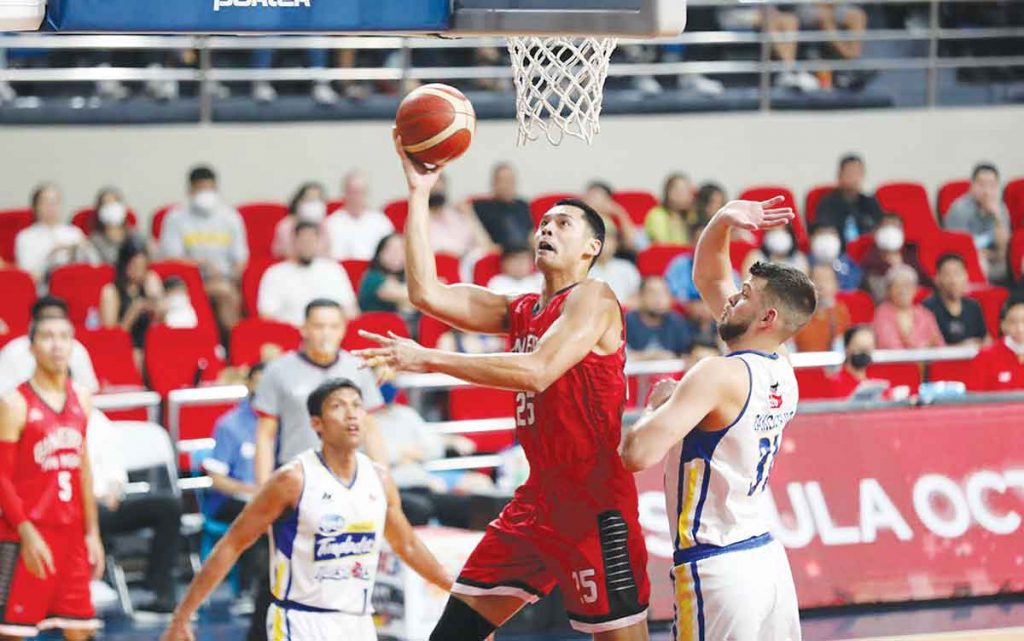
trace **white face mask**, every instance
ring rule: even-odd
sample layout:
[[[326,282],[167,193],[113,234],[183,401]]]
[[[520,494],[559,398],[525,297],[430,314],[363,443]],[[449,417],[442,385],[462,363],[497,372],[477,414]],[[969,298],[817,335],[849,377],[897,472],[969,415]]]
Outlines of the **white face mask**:
[[[817,261],[825,263],[830,263],[839,257],[841,246],[841,242],[838,236],[830,233],[817,235],[811,242],[811,251],[813,256]]]
[[[767,232],[764,238],[764,247],[770,254],[777,255],[782,255],[787,254],[792,250],[793,244],[792,238],[787,232],[780,230],[772,230]]]
[[[208,213],[213,211],[217,206],[219,202],[219,198],[218,193],[214,190],[203,190],[193,195],[192,202],[193,206],[200,211]]]
[[[887,225],[880,228],[875,234],[875,244],[883,251],[897,251],[903,248],[904,242],[904,232],[899,228],[891,225]]]
[[[176,292],[167,296],[166,303],[169,311],[179,311],[188,309],[191,305],[189,294],[181,292],[181,293]]]
[[[101,223],[107,226],[120,226],[125,222],[127,215],[127,211],[124,205],[119,202],[112,202],[101,206],[97,213],[98,218]]]
[[[302,201],[297,208],[297,215],[300,221],[317,224],[323,221],[326,216],[326,205],[323,201],[317,200]]]
[[[1012,351],[1018,356],[1024,356],[1024,344],[1020,344],[1015,341],[1009,336],[1004,336],[1004,342],[1008,348]]]

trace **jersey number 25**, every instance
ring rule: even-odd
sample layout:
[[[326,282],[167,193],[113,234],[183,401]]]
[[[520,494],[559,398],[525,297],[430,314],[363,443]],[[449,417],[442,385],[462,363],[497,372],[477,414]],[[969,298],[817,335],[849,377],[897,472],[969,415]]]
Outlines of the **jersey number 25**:
[[[534,408],[535,392],[518,392],[516,395],[516,412],[515,414],[517,427],[533,427],[535,423],[535,412]]]

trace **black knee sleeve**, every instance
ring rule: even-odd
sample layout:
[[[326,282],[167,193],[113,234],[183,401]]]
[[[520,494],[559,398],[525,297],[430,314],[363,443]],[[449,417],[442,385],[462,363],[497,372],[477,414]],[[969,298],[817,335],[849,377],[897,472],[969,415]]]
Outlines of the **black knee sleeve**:
[[[457,597],[450,596],[442,615],[430,636],[428,641],[484,641],[497,627]]]

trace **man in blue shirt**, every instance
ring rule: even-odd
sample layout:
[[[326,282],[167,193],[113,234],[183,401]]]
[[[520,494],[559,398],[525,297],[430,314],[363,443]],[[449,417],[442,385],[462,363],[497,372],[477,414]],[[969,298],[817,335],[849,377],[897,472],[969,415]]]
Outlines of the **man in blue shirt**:
[[[693,341],[688,327],[681,315],[672,310],[672,297],[665,279],[658,276],[648,276],[641,282],[639,307],[626,315],[626,331],[627,347],[630,358],[640,360],[660,360],[677,358],[681,355],[689,352]]]

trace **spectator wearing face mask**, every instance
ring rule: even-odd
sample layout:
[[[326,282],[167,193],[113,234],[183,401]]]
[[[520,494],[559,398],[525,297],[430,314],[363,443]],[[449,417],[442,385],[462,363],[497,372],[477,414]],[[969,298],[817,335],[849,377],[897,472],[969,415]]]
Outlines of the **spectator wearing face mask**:
[[[242,218],[234,208],[224,203],[219,193],[216,175],[208,166],[198,166],[189,173],[189,203],[168,213],[164,223],[160,241],[160,251],[165,258],[195,261],[201,270],[205,286],[222,329],[229,330],[239,319],[241,308],[241,297],[239,282],[249,257],[247,238]]]
[[[872,362],[875,345],[874,333],[869,325],[860,324],[847,329],[843,337],[845,359],[840,371],[828,378],[830,389],[829,396],[833,398],[849,398],[860,387],[870,381],[876,381],[880,379],[870,379],[867,371]]]
[[[370,260],[373,256],[374,250],[382,239],[395,231],[390,219],[381,211],[370,207],[368,198],[369,182],[365,174],[360,171],[353,171],[345,176],[343,188],[344,207],[328,216],[325,224],[327,229],[331,248],[331,257],[337,260],[355,259],[360,260]]]
[[[319,228],[319,241],[316,250],[317,257],[330,257],[330,240],[324,223],[327,216],[327,206],[323,186],[315,182],[307,182],[300,186],[289,203],[289,215],[280,220],[275,228],[271,251],[274,257],[286,259],[293,257],[293,244],[296,226],[300,223],[311,223]]]
[[[300,221],[294,228],[293,254],[290,259],[271,266],[262,277],[259,288],[257,308],[260,316],[300,327],[305,323],[305,309],[310,302],[316,299],[330,300],[338,303],[348,318],[354,318],[359,312],[354,291],[344,268],[336,262],[316,255],[322,245],[320,228],[315,223]]]
[[[918,259],[916,245],[906,243],[902,218],[894,214],[885,214],[878,228],[874,234],[874,243],[862,257],[861,266],[864,276],[862,286],[872,297],[876,304],[885,300],[888,287],[886,276],[891,268],[900,265],[907,265],[917,272],[919,283],[929,284],[929,280]]]
[[[748,274],[750,266],[759,261],[766,261],[783,264],[797,269],[808,274],[809,266],[807,258],[799,249],[796,244],[796,238],[790,226],[780,228],[770,229],[763,234],[760,251],[750,251],[744,260],[743,274]]]
[[[969,387],[972,391],[995,391],[1024,389],[1024,299],[1018,294],[1008,299],[1001,310],[1000,321],[1001,339],[982,349],[971,363]]]
[[[994,165],[987,163],[977,164],[972,173],[972,182],[969,192],[957,199],[950,207],[944,220],[946,229],[966,232],[973,236],[976,248],[983,257],[989,280],[996,281],[1004,279],[1007,274],[1007,250],[1010,237],[1010,222],[1007,208],[1001,197],[1000,180],[998,171]]]
[[[95,224],[89,238],[93,251],[100,262],[113,265],[117,262],[119,249],[126,241],[131,240],[137,244],[144,243],[141,235],[127,225],[127,209],[122,195],[116,188],[108,187],[99,190],[94,207]]]
[[[945,346],[945,341],[932,313],[922,305],[914,303],[919,281],[916,272],[907,265],[896,265],[890,269],[886,278],[887,300],[876,308],[873,325],[879,349],[912,349]]]
[[[923,302],[924,307],[933,313],[947,345],[968,345],[979,346],[989,339],[982,309],[977,301],[965,296],[968,285],[968,274],[962,257],[956,254],[943,254],[936,263],[936,294]]]
[[[650,276],[643,280],[640,291],[640,303],[638,308],[626,314],[626,335],[629,358],[639,360],[662,360],[678,358],[689,351],[693,342],[689,329],[683,317],[672,309],[672,298],[664,277]]]
[[[837,229],[827,225],[816,225],[811,230],[809,263],[812,269],[819,264],[830,266],[836,275],[839,291],[850,291],[859,288],[863,277],[861,269],[843,250],[843,245]]]
[[[172,276],[163,281],[165,307],[164,322],[167,327],[182,329],[190,329],[198,326],[198,317],[192,304],[189,292],[186,284],[180,277]]]
[[[811,270],[811,277],[818,295],[817,304],[814,314],[808,322],[793,338],[798,350],[802,352],[841,350],[842,337],[851,324],[850,311],[844,303],[836,300],[838,285],[835,271],[827,264],[822,263],[814,266]]]

